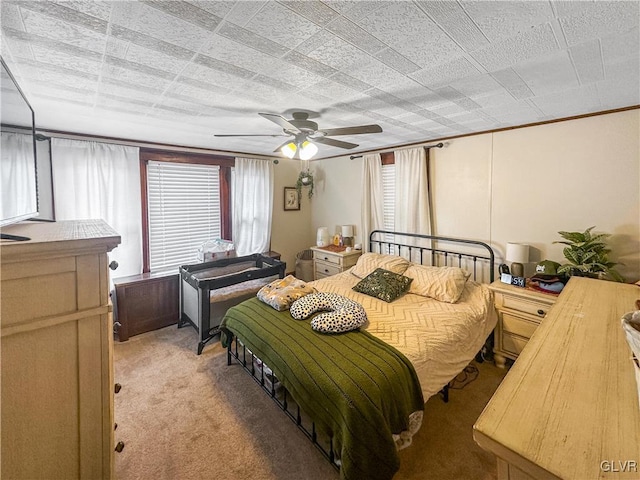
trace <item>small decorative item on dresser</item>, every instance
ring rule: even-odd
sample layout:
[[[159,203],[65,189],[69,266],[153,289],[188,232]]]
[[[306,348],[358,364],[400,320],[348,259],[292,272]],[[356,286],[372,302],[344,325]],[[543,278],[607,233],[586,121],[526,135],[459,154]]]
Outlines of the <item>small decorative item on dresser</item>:
[[[300,199],[298,191],[295,187],[284,187],[284,210],[287,211],[300,210]]]

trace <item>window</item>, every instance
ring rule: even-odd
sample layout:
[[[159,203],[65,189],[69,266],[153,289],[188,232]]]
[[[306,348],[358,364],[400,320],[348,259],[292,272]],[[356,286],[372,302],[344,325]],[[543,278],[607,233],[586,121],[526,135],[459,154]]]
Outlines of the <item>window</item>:
[[[383,207],[383,220],[384,222],[383,229],[387,231],[395,231],[395,161],[393,152],[389,152],[381,154],[382,166],[382,185]],[[393,241],[393,235],[387,235],[386,240],[389,241]]]
[[[394,231],[395,227],[394,219],[395,217],[395,164],[382,165],[382,176],[383,210],[384,230],[390,231]]]
[[[141,176],[143,183],[143,224],[146,228],[143,236],[144,256],[144,272],[153,272],[174,269],[181,265],[197,263],[197,249],[206,241],[218,238],[231,239],[230,190],[230,182],[233,159],[215,156],[150,152],[141,150]]]

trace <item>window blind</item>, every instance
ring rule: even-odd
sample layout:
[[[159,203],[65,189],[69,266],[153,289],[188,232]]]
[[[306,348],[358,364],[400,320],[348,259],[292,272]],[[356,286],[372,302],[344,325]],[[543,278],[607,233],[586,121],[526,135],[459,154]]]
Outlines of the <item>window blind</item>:
[[[394,211],[395,207],[395,164],[389,164],[387,165],[382,165],[383,212],[384,230],[390,231],[394,231],[395,227],[395,215]],[[388,237],[387,240],[392,241]]]
[[[197,262],[197,249],[206,241],[221,237],[221,217],[219,167],[210,165],[148,161],[147,170],[148,210],[150,271],[159,271]]]

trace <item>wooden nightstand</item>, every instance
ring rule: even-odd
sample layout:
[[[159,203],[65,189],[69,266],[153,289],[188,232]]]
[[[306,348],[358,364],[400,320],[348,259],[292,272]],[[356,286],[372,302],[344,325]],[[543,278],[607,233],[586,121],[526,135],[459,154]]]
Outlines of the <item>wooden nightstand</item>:
[[[523,349],[544,317],[557,299],[556,295],[544,293],[503,283],[499,280],[492,283],[490,287],[494,292],[498,321],[494,336],[495,343],[494,348],[494,356],[496,367],[505,368],[507,358],[515,360]]]
[[[353,250],[350,252],[333,252],[317,247],[310,247],[313,252],[314,268],[314,278],[315,280],[342,272],[355,265],[362,252],[361,250]]]

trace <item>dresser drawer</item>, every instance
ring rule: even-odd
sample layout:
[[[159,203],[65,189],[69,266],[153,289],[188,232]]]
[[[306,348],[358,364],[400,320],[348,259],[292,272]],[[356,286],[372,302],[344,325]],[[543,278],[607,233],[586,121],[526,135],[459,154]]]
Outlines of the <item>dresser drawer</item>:
[[[537,302],[509,295],[504,295],[502,298],[502,308],[510,309],[530,314],[542,318],[545,316],[551,306],[541,302]]]
[[[316,278],[320,278],[322,276],[334,275],[341,272],[342,270],[340,266],[325,262],[321,262],[317,261],[316,264]]]
[[[509,333],[503,332],[502,339],[502,350],[513,355],[518,356],[522,351],[526,345],[528,340],[525,338],[514,335]]]
[[[502,328],[504,332],[514,334],[528,339],[532,336],[538,326],[537,322],[524,319],[520,317],[514,316],[505,312],[502,315]]]
[[[333,255],[329,253],[325,253],[317,252],[318,251],[314,252],[314,258],[318,261],[331,263],[337,265],[341,265],[342,263],[342,257],[337,255]]]

